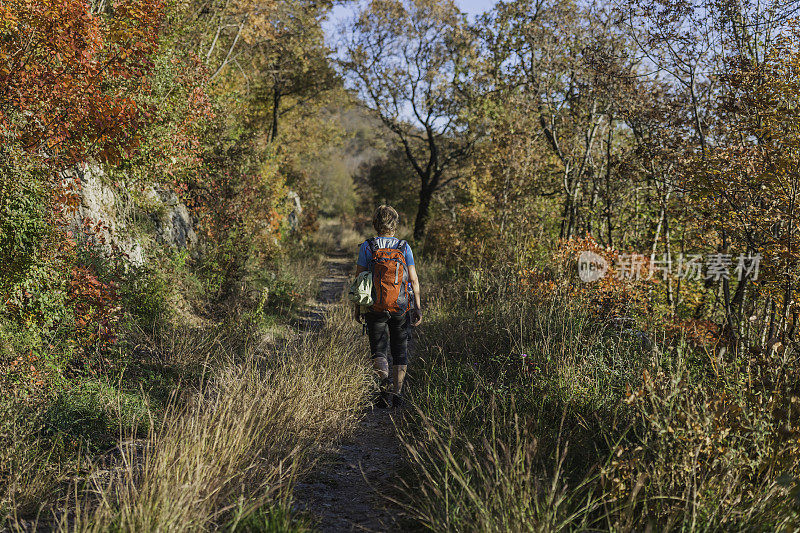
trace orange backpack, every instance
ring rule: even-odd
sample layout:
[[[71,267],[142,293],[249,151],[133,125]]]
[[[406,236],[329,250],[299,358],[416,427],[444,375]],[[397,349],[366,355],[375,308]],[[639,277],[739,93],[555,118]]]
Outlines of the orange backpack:
[[[408,287],[409,274],[405,256],[406,241],[400,240],[395,247],[379,248],[376,239],[369,239],[368,243],[372,256],[369,269],[373,276],[373,304],[370,309],[375,312],[404,313],[408,311],[410,302]]]

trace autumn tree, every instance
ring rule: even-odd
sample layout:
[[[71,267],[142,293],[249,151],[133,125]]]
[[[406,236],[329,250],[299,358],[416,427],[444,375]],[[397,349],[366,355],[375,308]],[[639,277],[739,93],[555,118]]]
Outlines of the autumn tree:
[[[13,142],[54,170],[61,170],[71,164],[92,157],[118,160],[122,152],[135,138],[134,132],[147,121],[146,112],[135,104],[132,97],[151,67],[151,57],[157,46],[157,37],[163,12],[161,0],[133,0],[118,3],[111,14],[94,13],[85,0],[31,2],[12,0],[0,5],[0,128],[5,142]]]
[[[43,271],[32,266],[38,260],[52,260],[62,252],[63,236],[53,233],[66,207],[74,206],[76,192],[64,188],[59,173],[74,165],[91,159],[115,163],[139,145],[139,134],[151,120],[150,109],[136,102],[135,95],[149,91],[147,76],[151,72],[163,15],[163,3],[159,0],[132,0],[116,3],[112,9],[99,9],[82,0],[32,2],[11,0],[0,4],[0,164],[0,240],[7,267],[1,280],[5,293],[16,275],[27,276]]]
[[[638,157],[630,165],[653,181],[648,185],[659,205],[658,217],[654,217],[653,252],[662,247],[666,257],[693,248],[725,255],[757,252],[753,240],[741,238],[762,216],[738,215],[723,223],[719,217],[732,217],[728,200],[736,196],[734,212],[752,206],[746,195],[734,194],[736,180],[718,182],[710,178],[711,173],[697,172],[697,167],[725,166],[733,161],[752,169],[756,159],[733,157],[732,153],[751,145],[755,125],[746,117],[756,106],[764,110],[772,105],[756,97],[766,80],[755,75],[768,63],[775,63],[775,40],[787,27],[794,8],[781,2],[743,2],[671,0],[667,1],[631,0],[618,11],[626,33],[634,41],[636,54],[647,68],[639,79],[654,90],[625,118],[635,137]],[[726,278],[707,286],[693,314],[699,315],[707,299],[733,339],[743,332],[742,314],[749,285]],[[673,297],[679,307],[684,297],[679,280]],[[758,100],[758,105],[747,108],[739,103]],[[709,182],[717,184],[709,190]],[[761,129],[761,135],[771,136]]]
[[[517,122],[527,124],[529,136],[537,136],[539,150],[550,152],[558,162],[557,168],[532,174],[532,179],[549,176],[536,186],[543,195],[561,197],[560,237],[565,238],[591,231],[603,187],[600,178],[607,169],[608,150],[603,148],[604,141],[608,145],[608,133],[615,135],[618,118],[613,111],[609,72],[631,75],[635,67],[626,57],[626,43],[609,14],[599,8],[582,6],[569,0],[538,1],[519,0],[500,4],[481,19],[478,28],[482,49],[479,67],[489,77],[494,108],[508,107],[504,112],[519,117]],[[519,155],[509,155],[513,160]]]
[[[368,3],[356,16],[344,33],[342,64],[353,87],[364,102],[377,113],[386,127],[394,133],[419,180],[419,197],[413,237],[420,240],[424,236],[434,195],[447,184],[460,178],[457,168],[473,151],[479,129],[465,119],[474,97],[474,87],[468,77],[468,65],[475,48],[463,16],[452,0],[377,0]]]
[[[793,25],[769,44],[757,63],[748,49],[729,58],[729,66],[723,78],[726,90],[718,105],[718,122],[715,132],[716,141],[704,157],[695,158],[686,177],[685,185],[691,194],[693,210],[705,218],[716,233],[722,237],[724,249],[748,256],[763,256],[756,282],[732,284],[727,294],[723,286],[722,302],[731,333],[737,339],[742,338],[752,326],[744,317],[752,316],[761,326],[753,340],[762,343],[778,335],[785,340],[796,336],[799,311],[797,302],[798,278],[795,268],[800,257],[800,240],[798,207],[800,200],[800,115],[797,104],[800,98],[800,29]]]
[[[279,119],[297,106],[314,98],[337,85],[337,79],[328,57],[330,53],[324,42],[322,23],[331,9],[333,2],[273,0],[267,1],[238,0],[234,1],[194,0],[184,23],[188,27],[186,47],[196,50],[210,72],[209,80],[221,93],[245,99],[250,109],[243,115],[259,121],[258,127],[266,128],[269,141],[275,141],[279,133]]]
[[[230,296],[236,291],[248,261],[266,259],[278,249],[281,238],[287,235],[288,195],[290,189],[301,196],[304,209],[304,228],[313,227],[316,198],[310,182],[307,160],[336,137],[324,120],[324,106],[332,100],[341,83],[328,58],[330,51],[325,45],[322,24],[333,2],[273,0],[267,1],[239,0],[232,1],[190,0],[186,5],[178,22],[182,39],[174,45],[196,54],[208,73],[205,89],[211,97],[216,118],[207,128],[201,154],[201,171],[186,176],[186,199],[200,218],[200,230],[210,244],[208,258],[217,279],[222,280],[218,296]]]
[[[293,2],[285,4],[280,15],[281,24],[276,28],[276,38],[269,44],[261,43],[254,59],[254,93],[260,109],[267,110],[269,137],[273,143],[280,133],[280,119],[298,107],[308,103],[323,93],[339,86],[339,81],[329,58],[330,51],[326,46],[321,22],[328,13],[328,8],[318,2]]]
[[[117,276],[101,272],[101,265],[112,264],[120,256],[99,251],[93,244],[103,243],[102,222],[87,220],[77,223],[82,171],[88,165],[117,168],[132,160],[161,157],[161,170],[173,169],[185,146],[195,140],[194,111],[201,107],[205,96],[191,75],[181,79],[182,58],[166,57],[161,46],[167,8],[162,0],[123,0],[115,2],[77,0],[32,2],[11,0],[0,2],[0,261],[5,266],[0,273],[1,318],[44,337],[58,330],[66,333],[77,354],[97,354],[96,348],[112,343],[120,313]],[[148,144],[156,130],[162,131],[161,143]],[[170,109],[168,93],[181,100],[180,105]],[[169,148],[179,157],[167,164]],[[160,92],[167,84],[173,89]]]

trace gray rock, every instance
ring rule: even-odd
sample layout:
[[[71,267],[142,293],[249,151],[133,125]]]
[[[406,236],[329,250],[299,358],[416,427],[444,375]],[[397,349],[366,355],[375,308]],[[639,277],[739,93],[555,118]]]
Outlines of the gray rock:
[[[303,212],[303,209],[300,197],[295,191],[289,191],[287,195],[287,201],[290,207],[290,211],[287,217],[291,230],[295,232],[300,230]]]
[[[197,244],[198,238],[194,228],[193,219],[186,206],[180,202],[175,192],[162,190],[157,192],[164,210],[150,214],[156,226],[156,239],[163,244],[180,249],[192,247]]]
[[[173,191],[157,189],[151,186],[137,193],[155,228],[154,235],[141,235],[135,236],[127,224],[131,210],[136,208],[132,199],[132,195],[125,185],[113,186],[105,181],[102,169],[94,164],[81,169],[74,168],[64,172],[62,176],[65,181],[80,181],[80,205],[70,221],[70,227],[76,235],[84,235],[82,228],[85,220],[93,226],[101,222],[101,229],[90,236],[98,244],[110,250],[114,246],[124,253],[130,263],[137,266],[145,263],[148,242],[155,241],[161,245],[181,249],[191,249],[198,243],[198,237],[194,228],[194,220],[187,208]]]

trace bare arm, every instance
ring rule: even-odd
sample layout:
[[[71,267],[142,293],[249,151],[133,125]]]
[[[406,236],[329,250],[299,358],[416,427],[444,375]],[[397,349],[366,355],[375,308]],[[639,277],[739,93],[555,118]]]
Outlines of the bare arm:
[[[415,300],[415,307],[416,313],[412,312],[412,326],[417,326],[422,322],[421,307],[421,294],[420,285],[416,269],[414,265],[408,266],[409,274],[409,281],[411,282]]]
[[[415,305],[417,309],[421,309],[420,285],[416,269],[414,265],[408,266],[409,274],[409,280],[411,283],[414,294],[415,300]]]

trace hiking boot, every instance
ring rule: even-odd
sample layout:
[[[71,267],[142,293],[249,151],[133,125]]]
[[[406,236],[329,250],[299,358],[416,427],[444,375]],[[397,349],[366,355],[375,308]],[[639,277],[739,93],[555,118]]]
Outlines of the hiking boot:
[[[405,407],[405,402],[404,398],[402,394],[398,394],[392,393],[391,396],[391,404],[393,408],[401,408]]]
[[[391,379],[387,378],[381,381],[377,395],[373,403],[377,407],[383,409],[391,407],[391,393],[389,392],[392,386]]]
[[[386,409],[392,406],[391,399],[387,394],[383,393],[379,393],[374,403],[375,407],[382,409]]]

